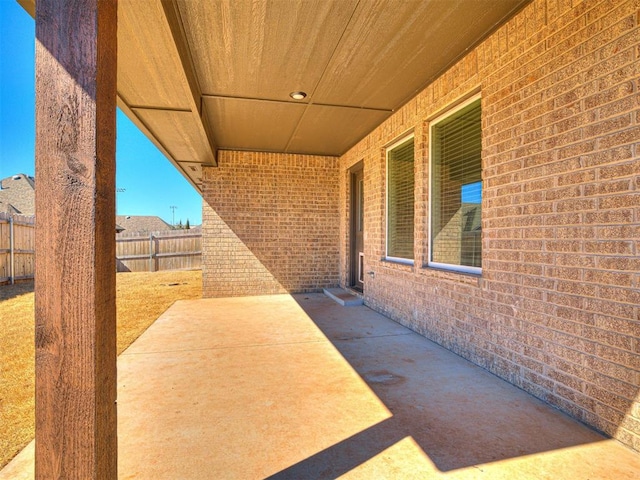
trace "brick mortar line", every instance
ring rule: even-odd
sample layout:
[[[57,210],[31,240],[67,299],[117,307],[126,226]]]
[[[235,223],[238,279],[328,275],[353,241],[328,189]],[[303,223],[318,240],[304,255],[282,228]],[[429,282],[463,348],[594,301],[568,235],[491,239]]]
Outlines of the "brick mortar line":
[[[500,227],[496,226],[485,229],[485,230],[498,231],[503,231],[512,230],[517,232],[521,232],[528,228],[550,228],[554,227],[561,228],[573,228],[577,227],[588,228],[614,228],[627,227],[631,226],[627,223],[597,224],[587,224],[581,223],[576,225],[571,225],[567,224],[546,226],[544,225],[518,226],[519,225]],[[514,239],[507,239],[510,240],[543,240],[547,239],[546,237],[536,238],[531,238],[522,237]],[[539,252],[536,250],[531,250],[531,252]],[[574,197],[578,199],[583,197]],[[557,252],[561,254],[566,252]]]

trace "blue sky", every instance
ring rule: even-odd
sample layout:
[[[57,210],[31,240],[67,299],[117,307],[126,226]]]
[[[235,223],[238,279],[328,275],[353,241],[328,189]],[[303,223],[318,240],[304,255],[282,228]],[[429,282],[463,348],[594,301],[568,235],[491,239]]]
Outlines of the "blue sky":
[[[0,179],[19,173],[34,175],[34,108],[34,38],[35,22],[19,5],[15,0],[0,0]],[[126,191],[117,194],[118,214],[135,215],[156,215],[171,223],[173,214],[169,206],[176,206],[175,223],[189,221],[191,225],[201,224],[201,197],[176,169],[138,129],[118,110],[117,119],[116,186]]]

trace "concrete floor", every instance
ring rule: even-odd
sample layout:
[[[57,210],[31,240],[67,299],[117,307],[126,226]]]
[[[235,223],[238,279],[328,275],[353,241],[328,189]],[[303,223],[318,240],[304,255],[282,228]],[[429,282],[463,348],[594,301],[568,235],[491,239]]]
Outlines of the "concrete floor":
[[[496,377],[363,306],[343,307],[320,294],[310,294],[181,301],[170,308],[119,358],[118,398],[119,474],[120,479],[426,479],[640,479],[640,456],[613,440],[609,440]],[[32,444],[0,473],[0,479],[33,478],[33,448]]]

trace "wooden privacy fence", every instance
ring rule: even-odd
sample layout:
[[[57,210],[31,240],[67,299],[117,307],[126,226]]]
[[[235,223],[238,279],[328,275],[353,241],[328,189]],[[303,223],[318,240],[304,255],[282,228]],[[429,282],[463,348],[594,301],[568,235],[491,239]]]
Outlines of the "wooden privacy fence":
[[[34,259],[35,255],[35,221],[33,216],[11,215],[4,213],[0,213],[0,284],[13,283],[18,280],[30,279],[34,277],[35,265]]]
[[[146,233],[121,233],[116,236],[116,244],[117,272],[197,269],[201,269],[201,255],[202,235],[201,231],[194,232],[190,230],[171,230],[173,231]]]
[[[122,233],[116,235],[116,263],[118,272],[124,272],[193,269],[201,269],[201,255],[202,235],[201,231],[183,230],[148,233]],[[0,213],[0,285],[34,278],[35,264],[35,217]]]

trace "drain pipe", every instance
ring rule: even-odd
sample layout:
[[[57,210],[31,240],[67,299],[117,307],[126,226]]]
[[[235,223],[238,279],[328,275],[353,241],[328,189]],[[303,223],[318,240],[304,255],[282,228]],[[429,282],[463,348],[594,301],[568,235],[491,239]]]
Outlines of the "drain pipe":
[[[9,216],[9,222],[10,252],[10,278],[12,286],[15,282],[15,257],[14,252],[15,248],[14,241],[14,220],[13,216]]]

